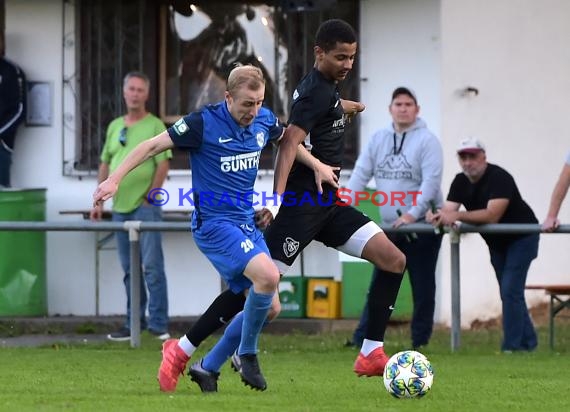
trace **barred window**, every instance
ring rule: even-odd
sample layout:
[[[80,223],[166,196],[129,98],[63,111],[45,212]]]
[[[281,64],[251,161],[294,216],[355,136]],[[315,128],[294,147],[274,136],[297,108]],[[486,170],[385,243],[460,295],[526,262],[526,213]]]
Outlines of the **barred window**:
[[[265,105],[274,111],[283,121],[287,120],[289,99],[296,84],[313,65],[314,35],[321,21],[334,17],[343,18],[357,28],[358,8],[351,0],[228,1],[126,0],[111,2],[103,0],[67,1],[64,6],[64,136],[64,170],[65,174],[96,174],[107,125],[123,113],[122,81],[125,74],[133,70],[144,71],[152,81],[147,109],[158,115],[168,126],[185,114],[223,99],[227,75],[236,62],[254,64],[262,69],[267,79]],[[358,127],[353,123],[347,128],[345,167],[353,167],[358,147]],[[357,101],[359,94],[358,68],[356,64],[353,72],[343,85],[342,96]],[[188,154],[175,151],[170,169],[189,169]],[[274,149],[268,146],[261,155],[260,167],[272,170]]]

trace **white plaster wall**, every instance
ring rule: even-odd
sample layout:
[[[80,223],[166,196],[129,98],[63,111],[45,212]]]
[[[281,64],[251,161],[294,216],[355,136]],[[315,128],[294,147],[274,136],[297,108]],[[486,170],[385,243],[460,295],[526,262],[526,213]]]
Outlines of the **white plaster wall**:
[[[361,147],[365,146],[372,134],[379,129],[387,126],[392,122],[387,108],[391,101],[391,93],[397,86],[405,86],[415,90],[420,108],[420,115],[426,122],[431,131],[439,136],[441,119],[440,100],[441,81],[440,76],[441,66],[440,50],[441,46],[439,14],[439,0],[407,0],[403,1],[385,0],[361,0],[361,23],[359,53],[361,84],[361,101],[367,106],[361,117]]]
[[[444,144],[446,168],[443,185],[447,189],[453,177],[459,170],[453,149],[461,138],[470,135],[478,137],[486,144],[489,161],[501,165],[513,175],[524,198],[534,210],[539,220],[543,219],[547,210],[551,192],[567,152],[570,148],[565,115],[570,85],[570,51],[566,45],[570,35],[570,2],[563,0],[479,0],[441,0],[441,80],[442,140]],[[476,234],[463,239],[461,250],[462,272],[461,283],[463,325],[467,326],[476,318],[483,319],[501,314],[498,290],[485,245]],[[532,264],[527,283],[545,283],[568,282],[570,278],[567,269],[570,263],[568,235],[555,234],[541,236],[539,256]],[[448,265],[444,265],[444,275],[441,283],[443,307],[449,307]],[[461,97],[460,90],[468,85],[480,89],[477,97]],[[567,201],[559,216],[564,223],[570,220],[570,209]],[[533,304],[545,297],[539,292],[527,294],[529,303]],[[447,246],[442,255],[443,263],[450,260]],[[448,323],[451,315],[447,311],[441,314],[441,319]]]
[[[570,67],[570,52],[564,44],[570,36],[570,3],[562,0],[535,1],[409,0],[362,0],[360,53],[362,82],[361,97],[367,108],[361,117],[362,145],[373,131],[391,122],[387,108],[392,90],[399,85],[408,85],[416,91],[421,109],[420,115],[440,138],[444,149],[444,169],[443,190],[446,194],[453,177],[459,171],[454,149],[462,136],[475,135],[487,144],[489,161],[498,163],[513,174],[524,197],[541,221],[546,213],[551,191],[569,149],[563,116],[570,84],[567,74]],[[462,236],[461,269],[462,324],[466,328],[476,319],[486,319],[501,315],[501,308],[498,289],[485,244],[477,233]],[[545,283],[568,282],[568,235],[546,235],[541,238],[540,254],[531,267],[528,283]],[[450,325],[450,265],[449,240],[446,235],[440,255],[437,277],[436,320]],[[468,98],[461,97],[460,91],[467,86],[478,87],[480,96]],[[526,294],[530,305],[546,299],[540,292]],[[570,206],[565,204],[560,215],[562,222],[568,222]]]

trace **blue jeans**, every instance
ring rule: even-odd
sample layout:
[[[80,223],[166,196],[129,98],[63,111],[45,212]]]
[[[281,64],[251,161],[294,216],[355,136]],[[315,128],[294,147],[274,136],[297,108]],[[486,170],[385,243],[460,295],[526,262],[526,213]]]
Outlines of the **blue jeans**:
[[[407,267],[412,290],[413,304],[413,311],[411,327],[412,346],[416,348],[422,345],[427,345],[432,334],[435,305],[435,294],[436,290],[435,273],[438,255],[443,236],[430,233],[418,233],[416,241],[408,242],[403,235],[393,239],[394,244],[405,254],[407,261]],[[365,336],[368,319],[368,300],[364,308],[358,325],[353,336],[353,345],[360,346]],[[372,276],[378,276],[379,269],[375,268]]]
[[[163,253],[161,243],[161,233],[157,231],[143,231],[140,238],[141,271],[144,275],[144,282],[141,278],[140,304],[141,322],[141,328],[147,328],[160,333],[168,332],[168,306],[167,283],[165,274]],[[120,263],[125,274],[123,279],[127,295],[127,319],[126,326],[130,329],[130,245],[128,232],[121,231],[116,233],[117,245]],[[130,220],[151,221],[162,221],[162,212],[160,207],[144,205],[129,213],[121,213],[113,212],[113,222],[121,222]],[[147,302],[147,287],[148,289],[148,303],[149,319],[148,326],[145,317]]]
[[[7,150],[0,141],[0,187],[10,187],[10,168],[12,161],[12,153]]]
[[[538,255],[539,234],[532,234],[514,241],[504,250],[490,250],[491,263],[495,271],[499,286],[502,303],[503,321],[503,341],[500,350],[523,350],[530,351],[535,349],[537,345],[537,336],[528,312],[524,294],[527,275],[531,263]]]

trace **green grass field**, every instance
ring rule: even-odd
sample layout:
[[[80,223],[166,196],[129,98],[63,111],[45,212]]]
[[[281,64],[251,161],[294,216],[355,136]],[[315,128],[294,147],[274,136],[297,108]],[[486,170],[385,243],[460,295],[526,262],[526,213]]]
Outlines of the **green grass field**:
[[[556,411],[567,410],[570,385],[570,325],[557,326],[556,349],[553,353],[548,348],[546,328],[540,327],[540,348],[533,353],[507,355],[499,353],[500,332],[496,330],[462,331],[460,351],[450,353],[449,330],[437,330],[429,347],[422,351],[431,361],[436,373],[431,393],[420,399],[395,399],[386,393],[380,378],[356,378],[351,369],[357,350],[342,346],[347,334],[317,335],[262,336],[260,362],[268,382],[268,391],[257,392],[243,386],[237,375],[226,365],[221,374],[218,393],[205,395],[186,377],[182,378],[175,393],[166,395],[158,390],[156,373],[160,360],[160,343],[145,335],[141,348],[131,349],[127,344],[107,343],[100,345],[53,346],[41,348],[0,348],[0,410],[5,411],[149,411],[176,410],[199,411],[354,411]],[[409,340],[407,327],[389,327],[387,351],[391,353],[407,348]],[[197,360],[215,341],[210,338],[192,358]]]

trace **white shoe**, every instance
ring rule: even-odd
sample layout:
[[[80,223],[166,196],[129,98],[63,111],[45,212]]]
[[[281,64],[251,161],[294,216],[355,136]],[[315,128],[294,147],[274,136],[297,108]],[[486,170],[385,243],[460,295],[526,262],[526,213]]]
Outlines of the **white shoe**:
[[[239,371],[241,367],[241,361],[237,353],[237,351],[236,351],[232,354],[231,359],[231,366],[234,371],[239,372]]]
[[[151,335],[152,335],[157,339],[163,341],[167,340],[171,338],[171,335],[167,332],[156,332],[152,330],[148,330]]]

